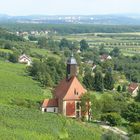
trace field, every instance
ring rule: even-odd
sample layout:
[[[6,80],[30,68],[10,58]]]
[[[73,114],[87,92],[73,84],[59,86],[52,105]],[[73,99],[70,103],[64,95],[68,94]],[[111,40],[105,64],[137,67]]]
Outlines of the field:
[[[59,40],[63,39],[61,38],[66,38],[72,41],[79,41],[83,39],[84,39],[89,43],[90,47],[97,47],[102,46],[108,50],[111,51],[114,47],[118,47],[124,55],[128,55],[131,56],[136,54],[140,54],[140,33],[85,33],[83,34],[74,34],[62,36],[55,36],[54,39]]]

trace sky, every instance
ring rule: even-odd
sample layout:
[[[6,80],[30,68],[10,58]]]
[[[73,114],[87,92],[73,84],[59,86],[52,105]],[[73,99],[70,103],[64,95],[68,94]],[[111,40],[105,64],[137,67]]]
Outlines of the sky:
[[[2,14],[6,14],[15,16],[20,15],[89,15],[108,14],[120,14],[131,13],[140,14],[140,0],[0,0],[0,13]]]

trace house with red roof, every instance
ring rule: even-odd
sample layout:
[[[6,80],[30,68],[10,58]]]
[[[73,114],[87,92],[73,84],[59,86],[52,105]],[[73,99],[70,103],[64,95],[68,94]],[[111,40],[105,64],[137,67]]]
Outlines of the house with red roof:
[[[42,111],[45,112],[50,112],[59,113],[65,116],[75,118],[80,118],[82,113],[81,111],[80,100],[82,95],[86,94],[86,90],[82,85],[77,78],[77,63],[75,59],[72,55],[67,61],[66,78],[65,78],[61,81],[60,82],[54,90],[53,93],[53,99],[45,99],[42,105]],[[86,116],[88,120],[88,115],[86,112]]]
[[[139,87],[137,83],[130,83],[128,87],[128,92],[130,92],[132,97],[136,97],[139,89]]]

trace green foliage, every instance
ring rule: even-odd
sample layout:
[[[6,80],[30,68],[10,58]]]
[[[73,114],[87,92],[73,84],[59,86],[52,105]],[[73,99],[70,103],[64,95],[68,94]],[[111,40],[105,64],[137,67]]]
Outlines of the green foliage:
[[[130,140],[140,140],[140,134],[134,134],[136,135],[132,135],[130,138]]]
[[[76,45],[72,42],[64,38],[62,39],[61,40],[59,44],[60,49],[63,50],[67,48],[68,49],[73,50],[75,46]]]
[[[102,140],[124,140],[120,135],[116,135],[116,134],[109,131],[110,132],[106,132],[106,133],[102,135]]]
[[[17,53],[12,53],[14,54],[10,54],[9,59],[10,62],[17,63],[18,61],[18,57],[19,57]]]
[[[100,55],[109,54],[109,53],[105,48],[104,46],[101,46],[99,50],[99,53]]]
[[[121,87],[122,86],[118,85],[117,90],[119,92],[121,92]]]
[[[119,57],[120,53],[120,51],[118,47],[115,47],[110,53],[110,55],[115,57]]]
[[[105,121],[109,122],[110,125],[115,126],[117,125],[121,125],[122,121],[120,120],[122,120],[121,116],[117,113],[111,112],[112,113],[108,113],[101,115],[101,120],[107,122]]]
[[[1,103],[6,104],[12,104],[16,105],[20,103],[20,101],[26,104],[27,102],[28,106],[30,103],[32,107],[32,104],[33,106],[39,108],[36,106],[41,101],[45,98],[49,96],[48,95],[51,94],[47,92],[47,95],[45,94],[43,94],[43,90],[39,87],[37,83],[30,78],[32,77],[27,77],[26,73],[25,72],[25,66],[20,64],[16,64],[5,62],[0,61],[0,97],[0,105]]]
[[[88,42],[87,44],[86,39],[85,41],[84,39],[80,41],[80,50],[83,51],[88,49],[89,47]]]
[[[115,83],[111,72],[106,72],[104,79],[104,85],[105,89],[112,90],[114,87],[114,83]]]
[[[81,98],[81,100],[80,107],[81,105],[82,117],[84,121],[85,114],[88,112],[89,114],[90,106],[90,95],[91,94],[88,93],[84,94]]]
[[[95,74],[94,81],[94,87],[96,91],[103,91],[104,89],[103,81],[103,77],[101,72],[97,71]]]
[[[140,90],[139,88],[138,93],[135,99],[136,101],[140,102]]]
[[[34,78],[40,82],[43,86],[47,86],[51,87],[58,83],[63,77],[64,79],[65,73],[65,65],[61,60],[59,61],[53,57],[52,57],[48,58],[48,59],[41,62],[42,61],[34,61],[31,67],[29,67],[28,72],[29,70],[29,75],[33,76]]]
[[[87,73],[83,78],[83,83],[86,87],[87,88],[91,90],[93,89],[94,79],[94,77],[89,73]]]
[[[14,106],[9,106],[1,105],[0,108],[0,135],[1,139],[11,139],[9,140],[16,139],[28,139],[33,140],[37,139],[46,140],[52,140],[63,139],[72,140],[70,139],[77,140],[77,139],[84,140],[100,140],[101,133],[102,131],[96,128],[90,128],[86,127],[82,124],[73,120],[66,118],[60,115],[58,115],[51,113],[42,113],[42,112],[38,110],[28,109],[20,107]]]
[[[140,56],[136,56],[138,55],[132,57],[128,56],[120,56],[114,59],[114,69],[121,72],[125,72],[124,73],[127,79],[131,82],[131,81],[134,82],[138,82],[140,81],[140,77],[139,73],[140,69]]]
[[[122,88],[122,92],[126,92],[126,85],[123,85]]]
[[[134,134],[140,134],[140,122],[136,122],[138,123],[132,123],[131,125],[131,129]]]
[[[128,104],[128,105],[126,109],[126,111],[125,109],[122,113],[122,116],[127,120],[131,122],[139,122],[140,120],[140,103],[135,102]]]

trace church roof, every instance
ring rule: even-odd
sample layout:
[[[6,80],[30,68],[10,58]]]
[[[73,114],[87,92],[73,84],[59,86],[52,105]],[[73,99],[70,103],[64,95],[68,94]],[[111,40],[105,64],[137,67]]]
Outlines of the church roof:
[[[57,87],[56,88],[54,92],[54,97],[59,99],[68,100],[79,100],[82,95],[86,92],[86,90],[81,84],[78,80],[76,76],[74,77],[73,77],[68,80],[65,79],[61,81]]]
[[[77,64],[76,60],[73,56],[73,53],[70,58],[67,60],[67,64]]]
[[[42,107],[58,107],[58,100],[56,99],[45,99],[43,102]]]

